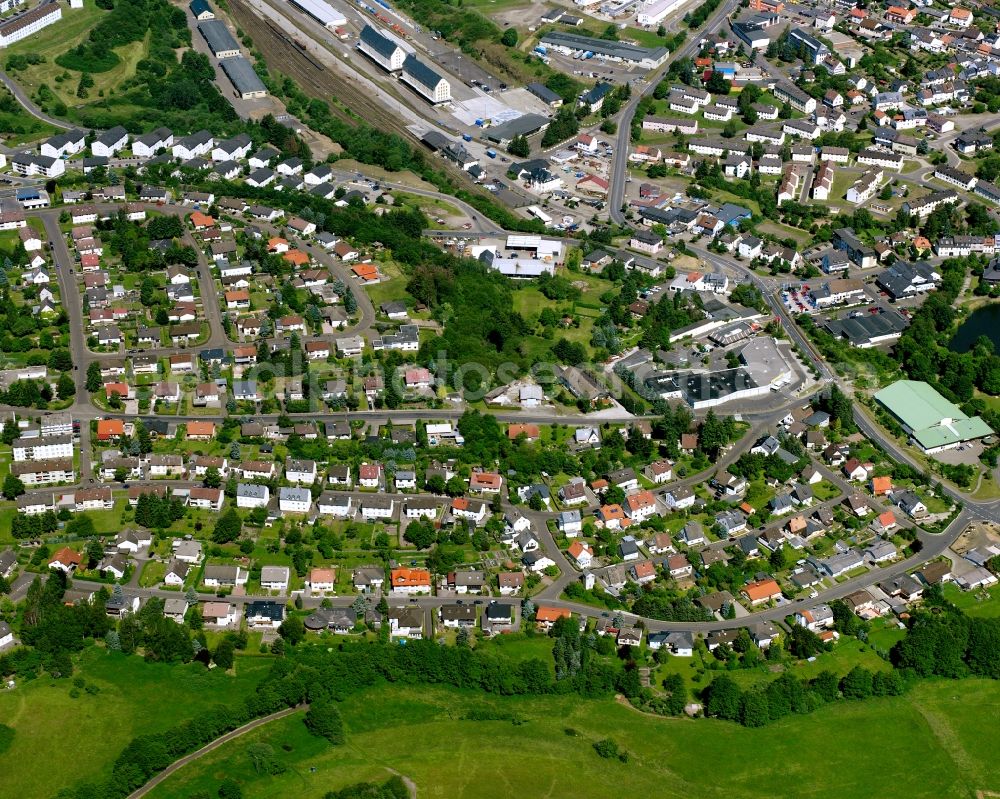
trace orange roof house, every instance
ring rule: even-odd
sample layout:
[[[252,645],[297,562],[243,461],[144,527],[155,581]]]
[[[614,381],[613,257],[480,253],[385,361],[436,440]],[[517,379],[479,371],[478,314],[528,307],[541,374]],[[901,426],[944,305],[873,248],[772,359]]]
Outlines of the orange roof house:
[[[106,441],[115,438],[119,438],[124,435],[124,422],[120,419],[103,419],[97,421],[97,436],[99,441]]]
[[[378,280],[378,273],[377,268],[374,264],[366,263],[361,263],[352,267],[352,272],[360,279],[367,282]]]
[[[605,505],[598,509],[597,514],[598,520],[602,522],[605,526],[626,526],[630,521],[626,516],[624,511],[620,504],[613,504],[609,505]]]
[[[742,589],[741,593],[754,605],[765,603],[782,595],[781,590],[777,582],[773,579],[768,579],[749,583]]]
[[[890,6],[886,11],[886,17],[888,21],[895,23],[909,23],[915,18],[916,14],[915,10],[899,7],[901,6]]]
[[[289,243],[285,238],[279,237],[272,237],[268,242],[267,247],[269,252],[276,253],[283,253],[289,251]]]
[[[109,383],[105,385],[106,398],[110,398],[112,395],[117,394],[123,398],[127,398],[130,391],[128,384],[124,383]]]
[[[527,440],[532,441],[537,440],[540,435],[540,431],[538,425],[532,424],[511,424],[508,428],[508,438],[513,441],[523,434]]]
[[[656,575],[656,571],[655,566],[652,561],[644,561],[636,563],[633,567],[633,572],[637,580],[644,581],[655,579]]]
[[[889,493],[892,489],[892,482],[890,476],[879,476],[873,478],[871,482],[872,491],[875,496],[881,496]]]
[[[894,513],[891,511],[885,511],[877,517],[877,526],[883,531],[887,531],[897,526],[897,522]]]
[[[282,257],[287,262],[296,266],[302,266],[308,264],[310,261],[310,257],[305,253],[297,249],[292,249],[284,253]]]
[[[547,606],[539,606],[536,611],[536,621],[538,624],[550,626],[561,618],[570,618],[572,614],[570,610],[566,608],[559,608]]]
[[[806,530],[807,522],[803,515],[798,515],[789,520],[787,527],[789,534],[797,534]]]
[[[502,479],[499,474],[492,472],[473,472],[470,478],[470,490],[482,492],[491,492],[495,493],[500,491],[502,487]]]
[[[50,568],[57,568],[64,571],[68,571],[77,567],[81,564],[81,557],[80,553],[68,547],[63,547],[57,551],[48,563]]]
[[[626,505],[629,515],[641,514],[656,508],[656,500],[654,495],[649,490],[644,490],[631,495],[626,498]]]
[[[197,210],[190,215],[190,220],[194,228],[198,230],[214,227],[215,221],[213,217],[202,213]]]
[[[334,585],[336,572],[331,568],[312,568],[309,574],[308,581],[311,587],[330,585]]]
[[[589,545],[583,541],[577,540],[572,543],[568,549],[568,554],[575,560],[579,560],[580,556],[585,553],[591,555],[593,554]]]
[[[215,423],[207,421],[189,421],[186,426],[186,434],[187,438],[192,439],[208,440],[214,437],[215,429]]]
[[[431,576],[429,571],[424,569],[406,568],[391,569],[391,581],[393,589],[422,588],[430,589],[431,584]]]

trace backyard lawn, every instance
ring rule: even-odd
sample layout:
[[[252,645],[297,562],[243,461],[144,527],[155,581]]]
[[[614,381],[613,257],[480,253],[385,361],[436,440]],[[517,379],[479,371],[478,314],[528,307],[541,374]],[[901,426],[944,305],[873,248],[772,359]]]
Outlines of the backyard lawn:
[[[968,591],[962,591],[953,583],[947,583],[943,588],[945,598],[960,608],[969,616],[994,618],[1000,616],[1000,587],[994,587],[990,590]]]
[[[139,585],[146,588],[159,586],[162,581],[166,571],[166,564],[158,561],[147,561],[143,567],[139,580]]]

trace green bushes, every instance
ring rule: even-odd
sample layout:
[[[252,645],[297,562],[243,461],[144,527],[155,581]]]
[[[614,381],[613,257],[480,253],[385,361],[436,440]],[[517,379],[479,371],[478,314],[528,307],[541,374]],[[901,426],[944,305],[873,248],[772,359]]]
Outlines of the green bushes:
[[[64,68],[87,73],[101,73],[109,71],[120,63],[120,58],[104,44],[89,44],[82,43],[76,47],[56,57],[55,62]]]
[[[873,696],[900,695],[906,686],[897,671],[873,672],[858,666],[839,681],[833,673],[825,671],[808,681],[798,679],[789,673],[785,673],[768,684],[745,691],[727,675],[718,676],[703,692],[705,715],[734,721],[746,727],[763,727],[788,715],[810,713],[824,704],[841,700],[864,699]]]
[[[722,0],[707,0],[691,13],[684,16],[689,28],[693,29],[697,28],[703,24],[713,12],[717,9]]]
[[[312,703],[305,717],[305,725],[314,736],[327,739],[331,744],[337,745],[342,744],[345,740],[341,715],[336,706],[328,699],[316,699]]]
[[[603,739],[594,743],[593,747],[596,753],[601,757],[607,759],[617,759],[624,763],[629,761],[628,751],[620,750],[616,742],[611,739]]]
[[[14,729],[4,724],[0,724],[0,754],[2,754],[8,749],[13,741],[15,733]]]

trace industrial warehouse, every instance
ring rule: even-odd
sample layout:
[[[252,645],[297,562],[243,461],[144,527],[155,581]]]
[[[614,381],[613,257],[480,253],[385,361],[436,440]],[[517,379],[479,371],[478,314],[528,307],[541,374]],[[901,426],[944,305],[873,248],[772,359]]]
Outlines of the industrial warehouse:
[[[267,96],[267,90],[263,82],[247,59],[240,55],[220,61],[220,65],[227,77],[233,85],[238,96],[245,100],[261,98]]]
[[[669,54],[665,47],[650,48],[559,31],[553,31],[542,37],[541,43],[570,55],[577,53],[593,53],[599,58],[633,65],[648,69],[655,69],[665,62]]]
[[[345,15],[323,0],[289,0],[292,4],[330,30],[345,25],[347,21]]]
[[[900,424],[913,443],[920,447],[925,454],[931,454],[960,446],[965,443],[990,436],[993,432],[983,419],[977,416],[969,417],[924,381],[899,380],[877,393],[873,396]]]
[[[215,57],[220,60],[240,55],[240,47],[222,20],[215,19],[199,22],[197,27]]]

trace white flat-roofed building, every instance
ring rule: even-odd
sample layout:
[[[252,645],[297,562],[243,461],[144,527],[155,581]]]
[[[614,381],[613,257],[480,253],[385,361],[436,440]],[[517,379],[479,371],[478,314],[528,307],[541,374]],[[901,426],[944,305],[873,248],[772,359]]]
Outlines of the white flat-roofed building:
[[[330,30],[347,24],[346,16],[330,4],[321,0],[289,0],[292,4]]]
[[[506,248],[510,250],[531,252],[533,258],[544,261],[560,260],[563,248],[562,242],[555,240],[544,239],[540,236],[511,234],[506,238]]]
[[[71,435],[61,435],[61,436],[27,438],[18,438],[12,443],[13,458],[15,462],[38,460],[44,460],[56,458],[73,458],[73,445]]]
[[[653,0],[642,4],[639,8],[637,14],[637,23],[641,26],[658,25],[667,16],[677,10],[687,2],[687,0]]]

